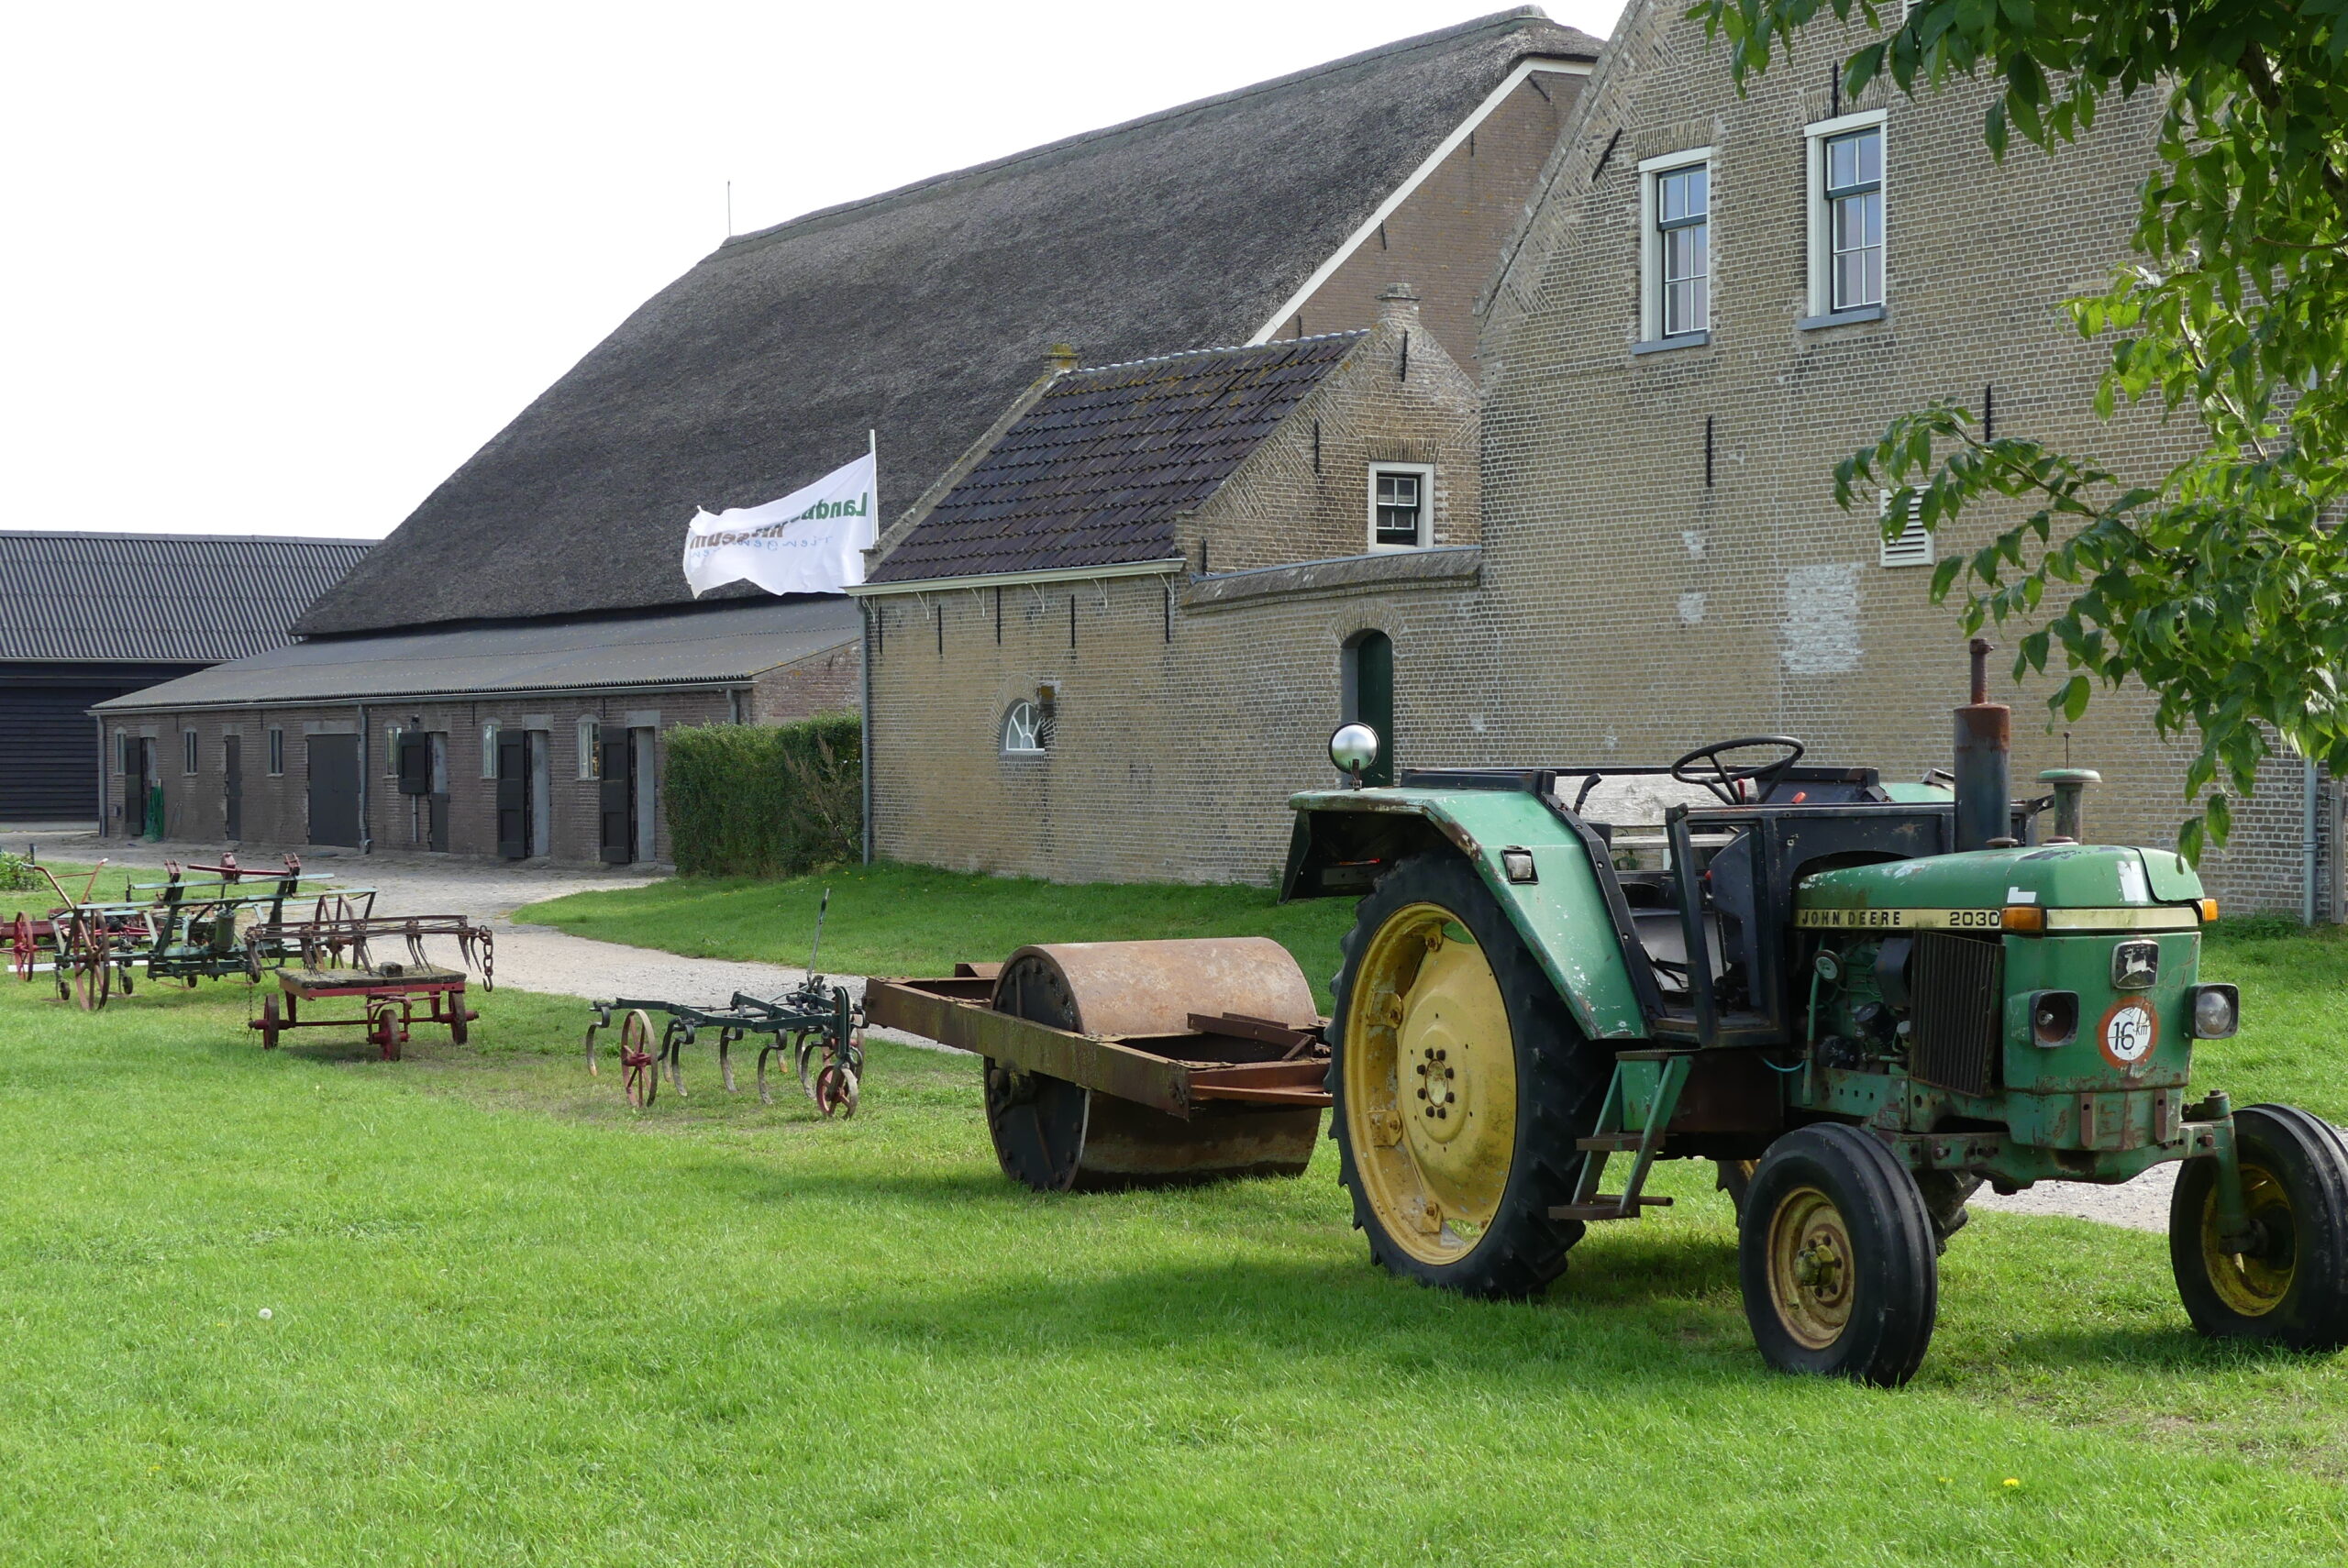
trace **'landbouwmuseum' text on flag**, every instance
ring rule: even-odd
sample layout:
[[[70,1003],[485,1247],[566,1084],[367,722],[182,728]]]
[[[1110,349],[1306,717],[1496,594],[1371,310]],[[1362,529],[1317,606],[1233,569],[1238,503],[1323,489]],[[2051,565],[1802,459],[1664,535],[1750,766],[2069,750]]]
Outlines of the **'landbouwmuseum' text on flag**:
[[[756,507],[730,509],[715,515],[699,510],[690,525],[683,555],[683,572],[696,595],[742,579],[773,593],[838,593],[864,580],[863,550],[875,544],[876,457],[869,453],[782,499]]]

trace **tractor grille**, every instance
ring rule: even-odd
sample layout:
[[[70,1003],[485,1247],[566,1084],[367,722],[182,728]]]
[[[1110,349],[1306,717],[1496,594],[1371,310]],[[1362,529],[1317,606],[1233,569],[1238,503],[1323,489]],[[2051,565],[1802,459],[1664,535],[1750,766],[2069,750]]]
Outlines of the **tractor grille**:
[[[2002,949],[1998,943],[1927,932],[1918,937],[1909,990],[1914,1026],[1911,1072],[1917,1080],[1971,1095],[1985,1096],[1994,1089],[2003,1016]]]

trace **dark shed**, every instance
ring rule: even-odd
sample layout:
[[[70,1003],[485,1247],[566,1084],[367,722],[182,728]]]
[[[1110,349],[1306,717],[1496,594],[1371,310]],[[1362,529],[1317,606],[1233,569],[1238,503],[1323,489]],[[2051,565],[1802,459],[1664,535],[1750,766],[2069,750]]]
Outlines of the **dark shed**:
[[[291,622],[364,557],[371,541],[341,539],[0,530],[0,823],[80,822],[97,817],[97,730],[87,711],[94,704],[221,663],[286,645]]]

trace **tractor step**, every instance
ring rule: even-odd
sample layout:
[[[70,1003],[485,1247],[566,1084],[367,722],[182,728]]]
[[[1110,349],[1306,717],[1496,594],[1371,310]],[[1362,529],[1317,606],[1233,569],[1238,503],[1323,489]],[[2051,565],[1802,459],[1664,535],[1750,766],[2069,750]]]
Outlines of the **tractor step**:
[[[1637,1196],[1630,1200],[1632,1206],[1626,1212],[1623,1197],[1617,1195],[1600,1195],[1594,1201],[1555,1206],[1548,1210],[1548,1217],[1554,1220],[1578,1220],[1588,1221],[1636,1218],[1639,1211],[1648,1208],[1670,1207],[1673,1201],[1670,1197]]]
[[[1620,1132],[1576,1139],[1576,1149],[1586,1152],[1637,1152],[1642,1146],[1644,1134],[1639,1132]],[[1659,1135],[1656,1140],[1655,1152],[1660,1155],[1664,1150],[1665,1139]]]

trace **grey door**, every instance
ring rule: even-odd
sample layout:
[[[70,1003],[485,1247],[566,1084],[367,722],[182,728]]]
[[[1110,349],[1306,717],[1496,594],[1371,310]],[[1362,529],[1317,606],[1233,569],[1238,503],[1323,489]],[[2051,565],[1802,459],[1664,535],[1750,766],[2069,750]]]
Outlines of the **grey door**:
[[[225,835],[231,842],[242,840],[241,739],[238,735],[224,735],[222,744]]]
[[[355,734],[316,734],[306,737],[309,824],[307,839],[312,844],[356,848],[360,845],[360,768],[359,750],[360,737]]]
[[[535,730],[526,733],[530,787],[529,852],[533,856],[544,857],[551,855],[552,797],[550,734]]]
[[[449,848],[449,800],[448,763],[448,735],[442,732],[432,732],[429,736],[429,792],[426,798],[428,850],[446,853]]]

